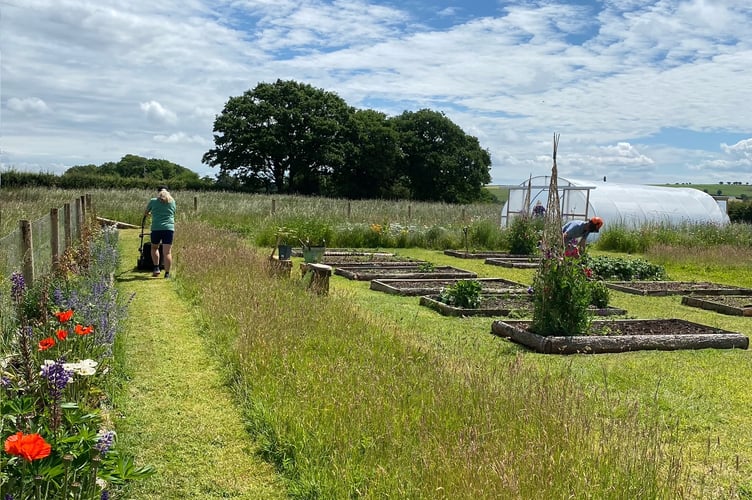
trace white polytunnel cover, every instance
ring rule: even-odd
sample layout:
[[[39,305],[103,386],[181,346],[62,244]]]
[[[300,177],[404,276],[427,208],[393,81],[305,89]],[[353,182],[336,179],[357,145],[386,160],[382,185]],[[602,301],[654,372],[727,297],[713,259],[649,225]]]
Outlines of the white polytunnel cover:
[[[558,177],[557,181],[563,222],[574,219],[585,220],[596,215],[604,219],[604,230],[610,223],[631,229],[636,229],[644,225],[666,225],[673,226],[689,224],[713,224],[724,225],[730,222],[725,209],[725,203],[721,205],[710,195],[697,189],[624,184],[605,182],[586,182]],[[538,176],[525,181],[518,186],[510,188],[508,201],[502,209],[502,226],[506,226],[510,219],[516,215],[532,209],[539,200],[545,208],[548,200],[549,176]]]

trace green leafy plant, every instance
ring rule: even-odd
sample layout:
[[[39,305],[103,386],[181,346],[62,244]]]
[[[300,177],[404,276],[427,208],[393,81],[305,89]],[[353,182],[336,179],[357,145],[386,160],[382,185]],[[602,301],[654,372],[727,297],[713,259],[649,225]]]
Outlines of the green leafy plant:
[[[650,263],[644,259],[638,258],[624,258],[608,256],[588,256],[585,257],[585,265],[592,270],[593,275],[602,279],[609,280],[627,281],[636,280],[649,280],[653,281],[664,280],[668,278],[664,267],[659,265]]]
[[[482,286],[480,282],[476,280],[459,280],[454,284],[444,288],[440,293],[439,300],[444,303],[458,307],[465,308],[474,309],[479,307],[481,302],[481,296]]]
[[[277,238],[277,244],[282,245],[291,245],[297,241],[297,232],[295,229],[282,226],[277,228],[276,234]]]
[[[543,258],[540,268],[533,281],[533,300],[534,308],[531,329],[541,335],[581,335],[587,333],[591,322],[591,316],[589,309],[591,302],[591,285],[584,271],[581,258],[574,256],[562,256],[548,255]]]
[[[419,264],[418,268],[419,272],[431,272],[435,270],[435,265],[431,262],[423,262]]]
[[[597,308],[604,308],[608,306],[610,299],[610,293],[608,288],[603,281],[591,281],[590,284],[591,304]]]

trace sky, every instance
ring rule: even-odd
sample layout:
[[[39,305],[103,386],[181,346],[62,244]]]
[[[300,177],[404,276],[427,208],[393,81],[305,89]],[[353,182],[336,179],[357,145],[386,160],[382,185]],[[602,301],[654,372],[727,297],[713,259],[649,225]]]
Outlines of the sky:
[[[554,134],[560,134],[557,156],[558,175],[570,179],[645,184],[752,182],[752,2],[744,0],[303,0],[0,0],[0,169],[61,174],[70,166],[116,162],[127,154],[169,160],[213,179],[219,170],[202,164],[202,155],[214,146],[213,123],[229,98],[239,96],[262,82],[292,80],[335,93],[355,108],[379,110],[390,116],[426,108],[443,113],[490,152],[492,184],[517,184],[551,172]]]

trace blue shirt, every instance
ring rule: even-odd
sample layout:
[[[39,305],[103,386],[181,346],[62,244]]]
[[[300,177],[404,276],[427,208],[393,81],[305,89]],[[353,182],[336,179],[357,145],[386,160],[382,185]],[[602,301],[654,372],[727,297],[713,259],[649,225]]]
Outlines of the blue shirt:
[[[589,234],[589,222],[587,221],[574,220],[568,222],[564,225],[562,229],[562,233],[566,235],[567,240],[580,238]]]

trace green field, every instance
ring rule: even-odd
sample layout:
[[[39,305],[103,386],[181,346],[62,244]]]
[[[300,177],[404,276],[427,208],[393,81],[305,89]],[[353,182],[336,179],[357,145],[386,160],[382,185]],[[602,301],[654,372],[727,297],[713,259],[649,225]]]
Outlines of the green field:
[[[291,498],[749,498],[752,488],[751,397],[752,358],[746,350],[651,351],[601,355],[545,356],[490,334],[490,318],[447,318],[419,305],[416,297],[398,297],[370,290],[367,283],[332,277],[329,296],[309,294],[296,264],[290,279],[274,279],[267,275],[270,243],[262,237],[278,226],[306,219],[336,228],[333,236],[342,240],[353,231],[375,238],[385,226],[416,235],[413,241],[434,245],[458,243],[464,226],[498,234],[498,205],[456,206],[440,204],[369,202],[231,194],[176,193],[179,205],[175,248],[175,275],[171,281],[189,309],[196,327],[232,388],[249,437],[284,481]],[[732,226],[635,233],[623,231],[604,241],[645,239],[645,252],[631,254],[665,266],[671,279],[708,281],[752,287],[750,228]],[[679,297],[646,297],[614,292],[613,304],[640,318],[680,318],[752,336],[749,318],[726,316],[681,305]],[[482,277],[501,277],[530,285],[535,270],[507,269],[449,257],[434,247],[388,248],[381,248],[414,258],[476,271]],[[93,192],[98,216],[139,223],[149,192]],[[15,197],[14,213],[42,214],[75,193],[50,193],[34,190]],[[205,443],[173,443],[167,436],[152,449],[192,454]],[[170,498],[165,477],[143,485],[154,493],[138,498]],[[135,264],[137,236],[133,230],[123,241],[124,259]],[[131,429],[152,424],[146,420],[128,422]]]

